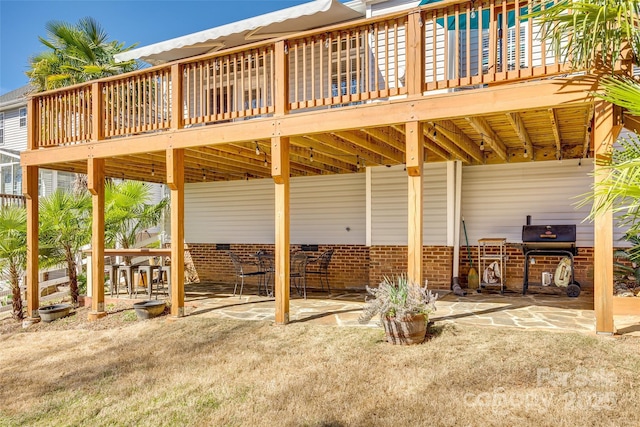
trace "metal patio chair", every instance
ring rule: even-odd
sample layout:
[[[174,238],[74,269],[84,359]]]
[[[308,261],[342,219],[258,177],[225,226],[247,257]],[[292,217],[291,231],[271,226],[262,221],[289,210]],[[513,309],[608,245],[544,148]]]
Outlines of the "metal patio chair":
[[[308,266],[317,265],[317,269],[311,269],[307,270],[306,275],[318,275],[320,280],[321,288],[324,292],[324,285],[326,282],[327,290],[330,293],[329,277],[328,272],[328,268],[332,258],[335,249],[331,249],[324,252],[317,258],[311,261],[309,261]]]
[[[236,294],[238,282],[238,279],[240,279],[241,285],[239,294],[239,298],[241,298],[244,285],[245,278],[254,277],[258,277],[258,285],[260,285],[261,276],[264,276],[266,274],[264,271],[260,271],[259,264],[255,262],[245,261],[241,260],[239,256],[231,251],[227,251],[227,253],[230,257],[232,261],[235,271],[235,276],[234,297]]]
[[[299,295],[303,296],[306,300],[306,271],[308,259],[307,255],[304,252],[300,251],[294,253],[291,259],[290,276],[291,285],[295,286],[296,289]]]
[[[261,290],[264,286],[264,295],[271,297],[274,295],[272,282],[275,271],[274,261],[275,261],[273,253],[265,250],[260,250],[254,255],[258,258],[259,271],[265,273],[259,282],[258,294],[261,295]]]

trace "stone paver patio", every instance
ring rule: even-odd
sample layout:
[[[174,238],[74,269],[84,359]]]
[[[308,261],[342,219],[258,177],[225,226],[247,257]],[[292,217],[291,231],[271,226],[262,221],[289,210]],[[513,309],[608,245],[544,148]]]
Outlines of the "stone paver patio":
[[[438,291],[440,297],[437,303],[437,311],[431,315],[431,320],[469,325],[478,325],[554,331],[595,332],[595,317],[593,309],[593,294],[585,291],[577,298],[568,298],[563,292],[530,293],[524,296],[517,292],[508,292],[503,295],[496,293],[471,293],[463,297],[459,297],[447,291]],[[275,302],[273,298],[258,296],[254,289],[246,288],[242,297],[233,296],[233,288],[228,285],[207,283],[186,285],[186,304],[193,307],[192,316],[217,317],[244,320],[257,320],[274,321]],[[325,292],[310,292],[306,300],[299,298],[295,292],[291,292],[290,313],[290,322],[309,322],[320,324],[356,327],[378,327],[376,318],[364,326],[357,322],[365,299],[365,292],[333,290],[330,296]],[[616,316],[615,324],[619,334],[640,336],[640,315],[634,316]]]

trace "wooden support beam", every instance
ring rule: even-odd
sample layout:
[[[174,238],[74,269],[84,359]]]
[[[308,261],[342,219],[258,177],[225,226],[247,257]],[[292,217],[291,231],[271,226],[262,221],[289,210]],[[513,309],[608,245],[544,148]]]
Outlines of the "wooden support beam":
[[[561,161],[562,157],[562,151],[561,140],[557,123],[558,123],[555,110],[556,109],[550,108],[547,110],[551,124],[551,130],[554,137],[554,141],[556,146],[556,159]]]
[[[104,283],[102,279],[104,276],[104,256],[105,234],[105,159],[88,158],[87,167],[87,186],[92,198],[92,211],[91,262],[92,292],[92,309],[88,316],[90,321],[106,316],[104,305]]]
[[[424,160],[423,128],[423,124],[419,122],[409,122],[405,124],[406,132],[405,130],[406,144],[406,161],[405,161],[407,172],[409,176],[421,176],[422,174]]]
[[[417,96],[421,95],[424,89],[425,81],[425,31],[422,16],[423,12],[420,10],[415,10],[410,13],[408,17],[406,36],[406,64],[405,83],[407,87],[407,92],[409,96]]]
[[[478,145],[477,145],[461,130],[451,121],[446,120],[434,124],[437,132],[441,133],[453,142],[472,158],[479,163],[485,163],[484,154]]]
[[[506,113],[507,120],[510,123],[524,147],[525,152],[524,157],[528,157],[531,161],[534,157],[533,145],[531,139],[525,126],[520,114],[516,113]]]
[[[423,232],[423,166],[424,162],[423,153],[423,125],[418,122],[408,122],[406,125],[406,144],[407,150],[406,161],[408,180],[408,279],[413,282],[418,284],[422,284],[422,254]]]
[[[180,317],[184,316],[184,149],[169,149],[166,151],[167,185],[170,189],[171,221],[171,315],[174,317]]]
[[[91,103],[92,119],[91,124],[92,128],[91,133],[91,139],[93,143],[104,139],[104,104],[103,99],[102,86],[100,82],[95,82],[91,84],[92,88],[91,97]]]
[[[490,150],[494,152],[498,157],[504,161],[509,161],[506,146],[500,137],[495,132],[484,118],[480,117],[466,117],[467,122],[482,136],[485,144],[489,146]]]
[[[613,222],[612,208],[601,213],[594,218],[594,309],[596,317],[596,333],[609,334],[614,334],[613,311]],[[595,160],[594,183],[596,187],[608,176],[607,170],[600,163],[607,160],[612,146],[617,138],[620,129],[618,117],[614,114],[614,109],[613,105],[604,101],[596,102],[593,133]]]
[[[26,269],[27,291],[27,316],[32,319],[39,319],[39,266],[38,262],[39,244],[39,205],[38,194],[39,168],[36,166],[24,166],[22,176],[23,193],[25,197],[27,220],[27,250]]]
[[[275,317],[277,324],[287,324],[289,320],[290,260],[290,184],[289,157],[289,146],[290,142],[288,138],[274,137],[271,144],[272,162],[272,174],[275,185],[275,301],[276,308]]]
[[[274,81],[274,98],[275,116],[282,116],[288,114],[290,106],[289,99],[289,83],[288,79],[289,73],[289,62],[287,40],[280,40],[275,43],[274,62],[275,60]]]

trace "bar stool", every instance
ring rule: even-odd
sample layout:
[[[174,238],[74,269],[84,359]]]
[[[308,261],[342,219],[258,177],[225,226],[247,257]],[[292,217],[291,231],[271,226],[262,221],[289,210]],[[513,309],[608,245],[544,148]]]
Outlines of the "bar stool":
[[[122,277],[124,272],[125,282],[127,286],[129,298],[133,298],[133,293],[135,289],[134,286],[134,277],[138,270],[138,266],[128,265],[120,265],[118,268],[118,273],[117,282]]]
[[[148,297],[151,298],[153,291],[153,281],[154,271],[158,271],[158,278],[156,282],[156,300],[158,293],[158,287],[161,282],[161,276],[162,274],[161,269],[162,267],[158,265],[142,265],[138,267],[138,274],[140,274],[140,278],[146,285],[147,289]]]
[[[164,284],[167,283],[167,291],[164,293],[167,294],[170,299],[171,297],[171,266],[162,265],[158,267],[160,267],[158,281],[158,286],[162,285],[163,290],[164,288]]]
[[[120,266],[119,264],[113,264],[109,265],[106,265],[105,268],[109,275],[110,289],[110,293],[111,297],[113,297],[115,289],[116,297],[119,297],[118,289],[119,279],[118,271]]]

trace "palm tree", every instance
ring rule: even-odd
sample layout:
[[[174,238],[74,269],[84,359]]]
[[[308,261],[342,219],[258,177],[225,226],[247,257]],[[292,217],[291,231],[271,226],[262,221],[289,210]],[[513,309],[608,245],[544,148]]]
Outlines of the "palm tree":
[[[592,69],[596,66],[606,69],[608,75],[601,80],[603,91],[595,96],[625,108],[631,115],[640,115],[640,82],[635,78],[624,77],[615,73],[615,62],[624,58],[636,65],[640,65],[640,27],[638,23],[640,12],[640,0],[564,0],[545,10],[540,10],[533,14],[541,19],[545,27],[547,38],[553,41],[554,50],[562,57],[571,61],[573,66],[580,69]],[[640,209],[640,140],[637,135],[619,140],[619,148],[614,149],[609,161],[602,165],[607,169],[608,177],[594,188],[594,195],[582,203],[593,202],[592,217],[607,210],[612,209],[622,225],[629,226],[627,236],[636,236],[640,234],[640,222],[638,216]],[[637,239],[629,239],[635,244],[634,251],[640,250]]]
[[[155,204],[150,204],[151,193],[148,185],[137,181],[124,181],[118,184],[108,183],[106,187],[105,204],[105,240],[107,245],[111,247],[130,248],[134,246],[140,233],[146,229],[158,224],[169,202],[166,198]],[[125,262],[130,263],[128,257]]]
[[[84,245],[88,244],[90,240],[91,222],[91,199],[87,193],[75,194],[58,189],[54,193],[40,200],[40,238],[41,246],[52,252],[48,256],[53,263],[66,263],[68,271],[71,297],[74,304],[78,303],[78,285],[76,255]]]
[[[39,37],[40,42],[49,49],[30,58],[29,69],[26,73],[32,84],[39,91],[48,90],[131,71],[138,69],[138,63],[134,60],[117,63],[114,58],[115,54],[128,51],[137,45],[125,47],[123,43],[116,41],[108,41],[108,35],[95,19],[88,17],[79,20],[75,25],[59,21],[51,21],[46,24],[48,38]]]
[[[12,315],[14,319],[21,320],[24,318],[20,287],[20,277],[23,276],[26,265],[26,209],[16,206],[6,206],[0,209],[0,267],[4,276],[6,277],[10,284],[12,292]]]

